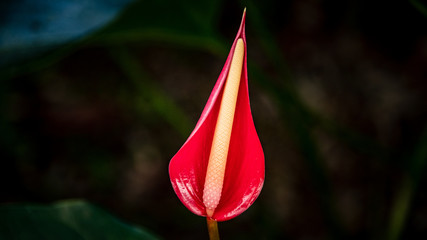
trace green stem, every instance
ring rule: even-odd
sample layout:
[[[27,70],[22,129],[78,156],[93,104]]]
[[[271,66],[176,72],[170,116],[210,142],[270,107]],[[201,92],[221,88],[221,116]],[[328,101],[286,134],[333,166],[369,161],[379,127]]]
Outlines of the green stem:
[[[412,180],[409,176],[406,176],[399,190],[393,205],[389,225],[388,236],[388,240],[398,240],[403,230],[407,219],[415,189],[414,184]]]
[[[207,224],[209,235],[210,240],[219,240],[219,236],[218,227],[217,221],[214,220],[208,217],[207,218]]]
[[[395,240],[400,238],[405,226],[409,213],[413,199],[414,198],[424,172],[427,165],[427,126],[425,126],[422,135],[418,141],[418,143],[413,151],[412,156],[408,157],[405,157],[405,159],[409,159],[408,171],[397,193],[396,198],[394,201],[389,224],[388,237],[389,240]]]

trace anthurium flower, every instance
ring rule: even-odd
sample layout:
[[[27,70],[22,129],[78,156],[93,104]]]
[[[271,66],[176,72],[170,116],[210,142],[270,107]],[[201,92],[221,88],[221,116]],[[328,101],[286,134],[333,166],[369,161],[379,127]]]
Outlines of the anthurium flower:
[[[247,52],[245,30],[245,11],[236,37],[234,41],[227,59],[198,122],[186,142],[170,161],[169,172],[172,185],[178,197],[189,210],[198,215],[217,221],[224,221],[235,217],[243,212],[253,203],[260,193],[264,182],[264,155],[253,121],[250,106],[248,90],[247,59]]]

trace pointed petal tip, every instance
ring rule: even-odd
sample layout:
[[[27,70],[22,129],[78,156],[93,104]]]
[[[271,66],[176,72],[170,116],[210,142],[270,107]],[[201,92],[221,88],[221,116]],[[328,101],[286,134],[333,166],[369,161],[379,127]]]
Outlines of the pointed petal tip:
[[[235,43],[238,38],[243,38],[245,41],[245,30],[246,14],[246,6],[243,11],[243,13],[239,29],[237,33],[237,35],[235,41]]]
[[[194,130],[182,147],[171,160],[169,170],[170,178],[175,191],[178,197],[190,211],[197,215],[220,221],[226,221],[239,215],[249,208],[260,194],[264,181],[264,156],[260,141],[256,132],[251,113],[247,86],[248,82],[246,68],[246,42],[245,29],[246,7],[243,13],[240,27],[223,69],[217,81],[199,120]],[[212,146],[213,130],[216,125],[222,93],[225,84],[225,80],[231,64],[232,52],[242,39],[245,47],[245,56],[241,82],[239,89],[239,100],[236,104],[236,110],[235,121],[240,123],[233,127],[229,153],[230,159],[235,159],[227,164],[222,192],[223,196],[215,209],[208,209],[203,202],[203,193],[209,154],[211,149],[207,146]],[[239,178],[239,184],[236,184],[235,176]]]
[[[246,6],[243,11],[242,18],[242,23],[245,22],[246,14]]]

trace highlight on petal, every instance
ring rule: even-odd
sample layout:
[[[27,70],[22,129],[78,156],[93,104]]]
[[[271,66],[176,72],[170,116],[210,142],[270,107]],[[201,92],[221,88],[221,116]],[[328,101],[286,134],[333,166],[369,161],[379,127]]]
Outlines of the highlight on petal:
[[[240,27],[224,66],[214,87],[206,105],[196,126],[185,143],[170,161],[169,172],[172,185],[178,197],[189,210],[198,215],[208,217],[218,221],[224,221],[232,218],[242,213],[253,203],[260,193],[264,182],[264,154],[254,125],[250,108],[248,89],[246,36],[244,31],[245,25],[245,11]]]

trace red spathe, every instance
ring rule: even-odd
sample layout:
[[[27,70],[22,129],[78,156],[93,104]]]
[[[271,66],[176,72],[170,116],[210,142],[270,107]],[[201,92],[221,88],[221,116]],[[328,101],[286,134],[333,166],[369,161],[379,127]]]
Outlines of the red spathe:
[[[247,53],[245,31],[245,12],[240,27],[225,64],[198,122],[195,128],[185,143],[170,161],[169,172],[172,185],[178,197],[189,210],[200,216],[206,216],[206,211],[203,202],[203,190],[212,141],[224,88],[237,40],[242,37],[245,47],[244,60],[237,100],[224,179],[221,199],[212,217],[215,221],[224,221],[235,217],[243,212],[253,203],[260,193],[264,182],[265,169],[263,151],[257,134],[254,125],[251,113],[248,90],[247,61]]]

